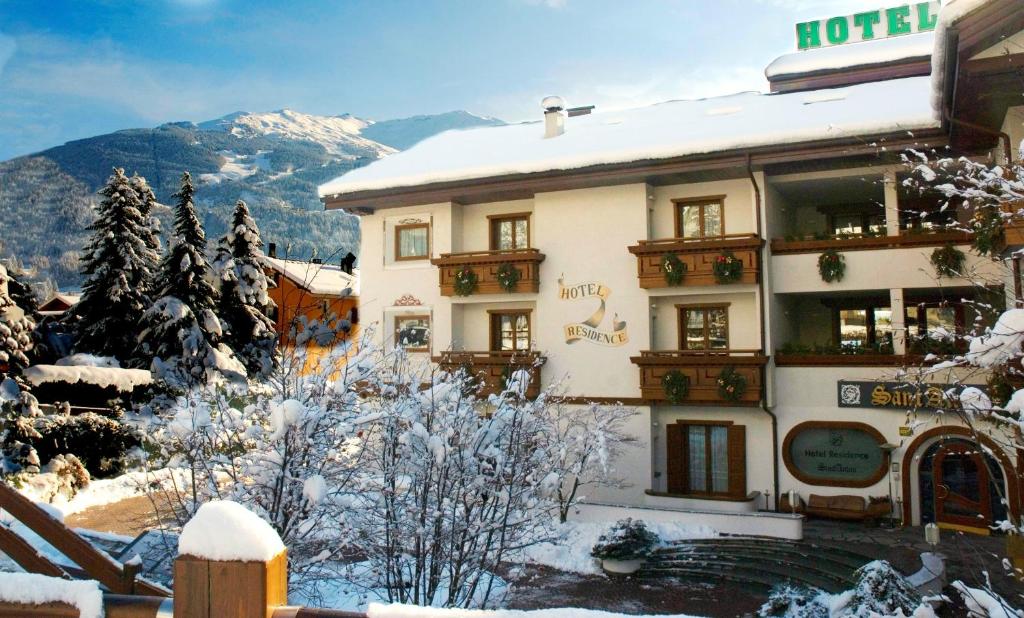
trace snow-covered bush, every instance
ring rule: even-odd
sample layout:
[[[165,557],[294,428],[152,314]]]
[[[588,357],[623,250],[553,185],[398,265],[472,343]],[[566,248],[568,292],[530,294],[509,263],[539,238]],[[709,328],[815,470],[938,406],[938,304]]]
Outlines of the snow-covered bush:
[[[656,534],[649,529],[643,521],[628,518],[617,522],[608,530],[602,534],[591,550],[591,556],[604,560],[633,560],[645,558],[660,544],[660,540]]]
[[[830,618],[830,611],[828,601],[830,596],[817,589],[789,584],[773,587],[768,599],[758,610],[758,616],[765,618],[771,617],[784,618]]]
[[[884,616],[902,615],[911,616],[916,608],[922,603],[922,598],[911,583],[885,560],[876,560],[861,567],[855,573],[858,582],[851,592],[843,596],[842,602],[834,605],[832,611],[834,616],[866,617],[876,615]]]
[[[114,419],[91,412],[75,415],[65,414],[41,415],[36,417],[29,423],[18,424],[7,431],[4,440],[4,448],[10,448],[19,443],[27,444],[37,452],[39,461],[46,464],[59,455],[74,455],[92,475],[101,477],[119,474],[126,467],[129,452],[141,444],[140,437],[134,429]]]
[[[20,381],[20,374],[29,364],[28,354],[33,348],[32,334],[35,324],[30,316],[26,314],[23,308],[19,307],[8,291],[10,280],[7,269],[0,263],[0,381],[10,377]]]
[[[53,485],[54,495],[49,497],[48,502],[52,500],[57,494],[67,499],[71,499],[81,489],[85,488],[89,483],[91,479],[89,472],[78,458],[74,454],[55,455],[40,471],[44,474],[53,474],[56,481]]]

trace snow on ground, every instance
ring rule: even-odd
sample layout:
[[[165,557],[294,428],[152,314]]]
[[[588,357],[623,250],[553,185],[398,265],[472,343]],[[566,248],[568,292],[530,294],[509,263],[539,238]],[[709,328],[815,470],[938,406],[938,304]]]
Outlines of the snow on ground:
[[[644,618],[643,616],[576,608],[561,608],[537,610],[472,610],[427,608],[405,605],[386,605],[373,603],[367,608],[368,618]],[[688,618],[686,614],[669,615],[660,613],[657,618]]]
[[[40,604],[56,602],[66,603],[78,608],[80,618],[103,618],[103,604],[102,595],[97,582],[92,580],[74,581],[34,574],[20,573],[6,573],[0,579],[0,600],[11,603]]]
[[[200,174],[200,181],[209,184],[217,184],[224,180],[231,181],[237,181],[253,175],[260,171],[270,172],[271,168],[269,157],[270,151],[260,150],[254,155],[241,155],[229,150],[225,150],[218,153],[224,158],[224,162],[217,173],[206,173]]]
[[[44,383],[63,382],[70,384],[80,383],[95,385],[104,388],[114,386],[118,391],[129,392],[138,386],[143,386],[152,383],[152,375],[148,370],[82,365],[34,365],[24,370],[24,377],[36,387]]]
[[[201,505],[192,518],[183,528],[179,538],[178,553],[214,561],[229,561],[268,562],[286,549],[277,532],[263,519],[237,502],[226,500],[214,500]]]
[[[119,360],[114,357],[108,356],[99,356],[83,353],[77,353],[54,361],[56,366],[85,366],[96,367],[117,368],[121,367]]]
[[[55,496],[56,475],[52,473],[43,473],[29,477],[19,491],[24,495],[38,503],[48,504],[63,517],[80,512],[88,508],[114,503],[129,498],[143,495],[160,487],[170,487],[174,482],[180,487],[188,481],[187,469],[162,469],[150,472],[142,471],[130,472],[114,478],[93,480],[70,500],[59,494]]]
[[[556,527],[556,533],[561,540],[554,543],[544,543],[530,547],[525,550],[525,561],[554,568],[563,571],[584,574],[597,574],[602,573],[599,561],[590,556],[591,549],[598,539],[614,522],[576,522],[570,521]],[[716,531],[706,526],[696,526],[672,523],[645,522],[650,530],[656,533],[662,541],[668,542],[716,537]]]

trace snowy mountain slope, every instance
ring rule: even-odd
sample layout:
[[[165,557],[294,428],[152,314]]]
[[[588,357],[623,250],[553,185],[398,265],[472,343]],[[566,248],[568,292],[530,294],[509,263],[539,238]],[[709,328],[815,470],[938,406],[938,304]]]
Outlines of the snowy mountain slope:
[[[366,156],[378,157],[393,153],[395,149],[359,135],[361,131],[373,123],[347,114],[336,116],[318,116],[285,109],[278,111],[262,113],[236,113],[197,125],[202,129],[226,131],[239,138],[249,138],[262,136],[317,143],[323,146],[328,153],[345,157],[352,157],[355,150]]]
[[[39,279],[50,279],[66,290],[79,286],[77,255],[85,241],[99,189],[117,166],[146,177],[161,202],[170,204],[182,172],[188,170],[197,181],[196,202],[211,240],[224,234],[235,200],[246,200],[263,233],[263,238],[298,258],[358,252],[358,222],[340,212],[324,212],[316,192],[317,185],[396,151],[394,147],[377,141],[365,132],[380,124],[396,143],[411,143],[434,132],[496,122],[461,112],[375,123],[348,115],[316,116],[288,110],[263,113],[237,112],[205,123],[175,122],[153,128],[129,129],[70,142],[36,154],[0,162],[0,212],[7,223],[0,226],[0,258],[14,256],[38,272]]]

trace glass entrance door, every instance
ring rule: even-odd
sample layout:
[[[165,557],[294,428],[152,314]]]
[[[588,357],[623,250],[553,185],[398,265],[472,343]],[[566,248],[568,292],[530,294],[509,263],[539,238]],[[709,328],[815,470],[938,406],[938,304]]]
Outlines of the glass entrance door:
[[[935,514],[937,523],[960,527],[987,529],[993,522],[990,485],[990,477],[981,453],[975,448],[963,443],[942,444],[935,455],[932,465],[934,488]]]

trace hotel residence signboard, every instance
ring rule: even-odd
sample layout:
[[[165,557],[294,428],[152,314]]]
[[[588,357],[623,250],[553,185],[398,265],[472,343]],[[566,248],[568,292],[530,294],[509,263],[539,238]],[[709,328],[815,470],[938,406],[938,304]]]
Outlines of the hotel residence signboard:
[[[784,441],[783,450],[784,461],[791,474],[799,480],[808,484],[847,487],[866,487],[874,484],[884,476],[888,463],[886,454],[881,447],[884,441],[882,435],[871,426],[860,423],[836,422],[812,422],[800,423],[791,430]]]
[[[804,50],[886,38],[915,33],[935,30],[940,5],[938,1],[905,4],[885,9],[872,10],[849,15],[795,24],[798,50]]]
[[[560,299],[570,301],[594,298],[599,299],[600,303],[596,311],[588,318],[582,322],[568,324],[563,327],[566,344],[573,344],[579,341],[586,341],[603,346],[618,347],[628,342],[628,335],[625,321],[620,321],[616,313],[611,320],[610,328],[600,328],[606,312],[606,301],[612,291],[601,283],[589,282],[565,285],[563,279],[559,278],[558,282]]]
[[[964,388],[958,385],[924,384],[919,385],[901,382],[863,381],[838,380],[837,383],[838,407],[845,408],[889,409],[902,411],[909,410],[931,410],[949,409],[952,405],[946,394],[949,389],[955,394]]]

